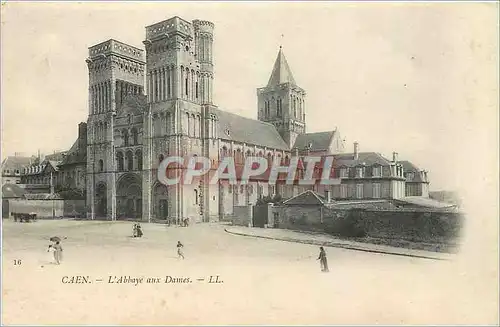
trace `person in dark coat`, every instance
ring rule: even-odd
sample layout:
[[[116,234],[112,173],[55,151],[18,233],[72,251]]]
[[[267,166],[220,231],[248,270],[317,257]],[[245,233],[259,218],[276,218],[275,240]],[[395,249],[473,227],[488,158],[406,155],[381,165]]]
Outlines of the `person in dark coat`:
[[[321,271],[324,272],[329,272],[327,260],[326,253],[323,247],[320,247],[320,251],[319,256],[317,260],[320,260]]]
[[[138,225],[137,223],[136,230],[137,237],[142,237],[143,235],[142,229],[139,223]]]
[[[180,258],[184,259],[184,257],[182,249],[184,247],[182,243],[179,241],[178,240],[177,247],[178,258]]]

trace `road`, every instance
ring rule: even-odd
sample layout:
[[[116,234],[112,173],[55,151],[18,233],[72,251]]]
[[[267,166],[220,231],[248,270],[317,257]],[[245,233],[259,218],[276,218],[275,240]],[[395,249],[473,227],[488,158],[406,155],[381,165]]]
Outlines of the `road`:
[[[481,283],[472,283],[453,263],[332,248],[326,248],[331,272],[322,273],[316,260],[318,253],[316,246],[237,236],[226,233],[222,224],[199,224],[184,228],[143,223],[144,238],[131,238],[132,222],[95,222],[60,220],[24,224],[3,221],[3,324],[10,324],[376,324],[427,324],[490,323],[497,317],[491,295]],[[48,238],[55,235],[68,237],[63,242],[64,254],[63,263],[59,266],[50,263],[51,257],[47,252]],[[140,285],[108,283],[110,276],[127,276],[144,279]],[[90,283],[68,284],[62,282],[64,276],[88,276]],[[189,278],[192,283],[164,283],[166,276]],[[185,260],[178,259],[175,246],[178,240],[184,244]],[[219,276],[220,283],[207,283],[211,276]],[[146,283],[147,278],[160,279],[161,283]]]

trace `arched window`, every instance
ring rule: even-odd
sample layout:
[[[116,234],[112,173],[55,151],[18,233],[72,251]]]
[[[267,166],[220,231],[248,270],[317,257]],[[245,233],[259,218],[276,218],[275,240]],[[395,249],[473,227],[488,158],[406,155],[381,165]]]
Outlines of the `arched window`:
[[[131,145],[138,145],[138,133],[136,128],[132,128],[131,133],[132,140],[133,144]]]
[[[143,167],[142,158],[142,153],[139,149],[136,153],[137,163],[137,170],[141,170],[143,169],[142,165]]]
[[[127,130],[125,128],[123,131],[122,129],[122,134],[123,142],[124,146],[129,146],[129,134]]]
[[[134,166],[133,153],[130,151],[128,151],[126,155],[127,161],[127,170],[129,171],[134,170]]]
[[[228,151],[226,146],[223,146],[221,150],[221,156],[222,158],[226,157],[228,152],[226,151]]]
[[[99,171],[102,172],[104,167],[102,158],[100,161],[99,159]]]
[[[119,152],[116,154],[117,166],[118,171],[124,171],[124,157],[122,152]]]

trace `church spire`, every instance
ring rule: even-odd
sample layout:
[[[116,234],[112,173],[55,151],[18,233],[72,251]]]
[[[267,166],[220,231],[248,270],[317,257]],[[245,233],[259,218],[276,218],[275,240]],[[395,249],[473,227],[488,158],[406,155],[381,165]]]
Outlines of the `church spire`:
[[[285,57],[281,46],[277,57],[267,86],[269,87],[279,85],[284,83],[288,83],[296,85],[293,75]]]

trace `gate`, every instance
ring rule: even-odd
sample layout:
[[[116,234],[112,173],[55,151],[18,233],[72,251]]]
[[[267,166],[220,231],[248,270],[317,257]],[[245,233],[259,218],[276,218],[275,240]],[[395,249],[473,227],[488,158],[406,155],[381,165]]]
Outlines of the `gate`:
[[[259,227],[264,228],[265,224],[268,224],[268,205],[266,204],[264,205],[255,205],[253,208],[253,227]]]

